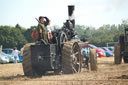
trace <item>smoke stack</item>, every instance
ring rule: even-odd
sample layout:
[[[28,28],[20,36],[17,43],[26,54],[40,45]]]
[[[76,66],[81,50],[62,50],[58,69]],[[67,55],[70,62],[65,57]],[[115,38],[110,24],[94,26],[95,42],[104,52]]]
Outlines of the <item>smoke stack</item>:
[[[69,19],[73,25],[74,29],[75,27],[75,23],[74,12],[75,6],[73,5],[69,5],[68,8],[68,13]]]

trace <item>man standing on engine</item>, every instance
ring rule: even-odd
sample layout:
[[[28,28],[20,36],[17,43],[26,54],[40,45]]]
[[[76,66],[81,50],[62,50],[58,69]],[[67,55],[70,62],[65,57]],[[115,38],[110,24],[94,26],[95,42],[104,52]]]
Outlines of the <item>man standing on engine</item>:
[[[39,40],[43,39],[44,40],[46,44],[48,44],[47,31],[46,27],[49,23],[50,21],[47,17],[41,16],[40,15],[39,20],[38,29],[37,29],[39,33]]]

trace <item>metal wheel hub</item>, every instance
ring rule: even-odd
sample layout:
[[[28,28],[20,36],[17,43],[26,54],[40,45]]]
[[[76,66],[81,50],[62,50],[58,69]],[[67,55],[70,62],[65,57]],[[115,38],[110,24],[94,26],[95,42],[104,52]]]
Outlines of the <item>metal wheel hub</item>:
[[[72,59],[73,64],[77,64],[78,59],[77,58],[75,55],[72,55],[73,59],[73,61]]]

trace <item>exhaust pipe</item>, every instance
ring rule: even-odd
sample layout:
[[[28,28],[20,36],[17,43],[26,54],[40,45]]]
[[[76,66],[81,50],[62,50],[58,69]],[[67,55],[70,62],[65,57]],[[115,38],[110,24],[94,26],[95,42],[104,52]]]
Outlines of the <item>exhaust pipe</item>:
[[[74,12],[75,6],[73,5],[69,5],[68,8],[68,13],[69,19],[73,25],[73,28],[75,28],[75,21]]]

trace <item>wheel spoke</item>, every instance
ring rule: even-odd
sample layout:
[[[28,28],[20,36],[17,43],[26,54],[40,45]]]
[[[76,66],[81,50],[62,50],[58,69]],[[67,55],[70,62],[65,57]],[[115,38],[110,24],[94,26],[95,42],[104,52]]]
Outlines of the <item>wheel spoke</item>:
[[[80,62],[75,63],[78,65],[80,65]]]
[[[64,58],[66,61],[66,58],[68,59],[69,57],[70,61],[71,62],[66,62],[70,64],[69,65],[64,63],[63,64],[63,72],[66,73],[77,73],[81,71],[81,60],[80,51],[81,53],[79,46],[77,42],[73,43],[75,42],[69,42],[65,43],[63,48],[64,48],[62,51],[63,55],[65,51],[66,54],[66,52],[70,55],[68,57],[67,55],[65,59],[65,57],[61,57]],[[70,54],[66,51],[68,50],[69,50]],[[68,49],[69,47],[69,45],[71,49]],[[65,49],[66,47],[67,49]]]
[[[76,73],[77,72],[74,66],[72,67],[74,72]]]
[[[74,59],[78,53],[79,55],[79,52],[76,52],[71,55]]]
[[[74,53],[75,56],[80,53],[78,51]]]

